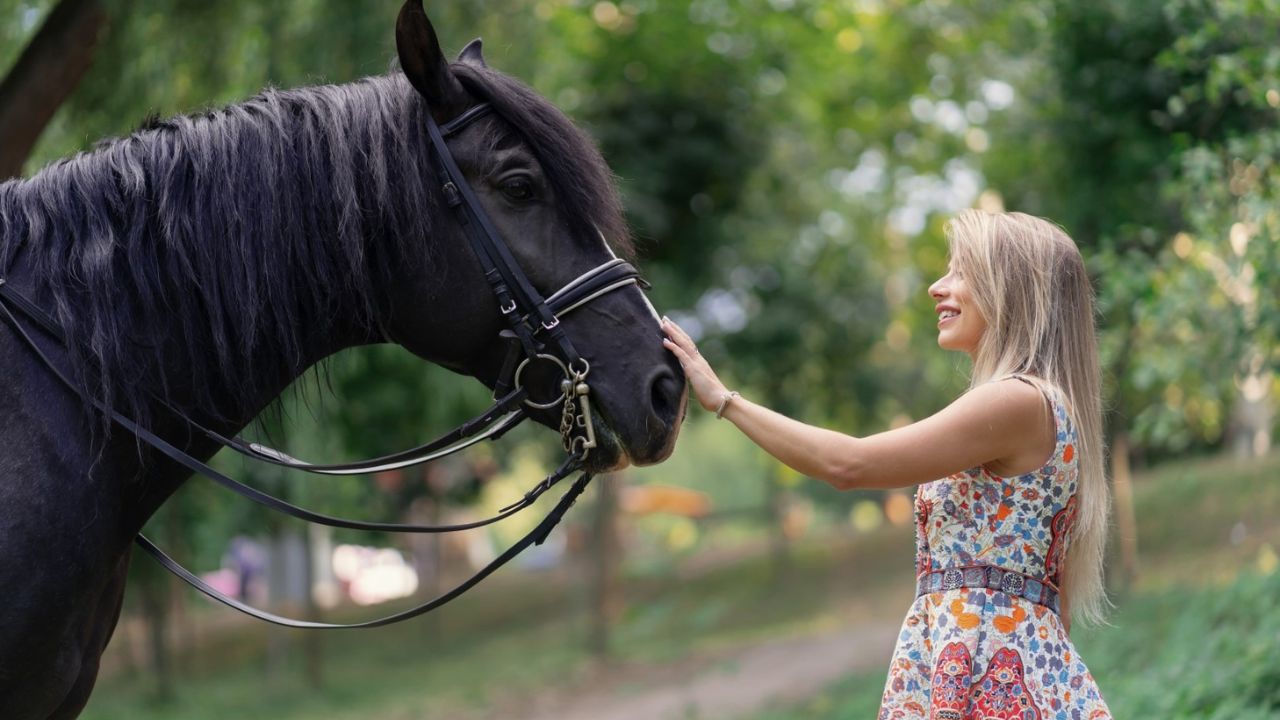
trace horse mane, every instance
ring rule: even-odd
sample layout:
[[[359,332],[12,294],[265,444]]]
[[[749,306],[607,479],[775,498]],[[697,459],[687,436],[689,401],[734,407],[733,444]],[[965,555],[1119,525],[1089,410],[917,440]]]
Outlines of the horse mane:
[[[219,418],[241,417],[283,373],[293,378],[318,358],[306,357],[308,340],[336,330],[335,318],[345,315],[374,335],[380,286],[403,258],[422,263],[414,271],[430,272],[432,221],[439,213],[426,156],[425,103],[399,72],[346,84],[266,91],[244,102],[199,114],[149,122],[129,136],[103,141],[94,150],[52,164],[29,179],[0,183],[0,273],[7,273],[20,255],[37,301],[71,339],[67,363],[85,393],[145,423],[155,396],[185,398]],[[498,72],[454,65],[470,90],[488,100],[515,126],[542,163],[576,237],[598,229],[631,252],[613,179],[593,143],[552,105],[518,82]],[[164,386],[162,367],[181,368],[182,388]],[[267,357],[283,366],[261,368]]]

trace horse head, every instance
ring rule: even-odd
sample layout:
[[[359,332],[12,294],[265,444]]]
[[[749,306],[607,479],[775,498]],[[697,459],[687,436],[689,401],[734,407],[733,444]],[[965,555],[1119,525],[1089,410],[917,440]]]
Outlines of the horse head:
[[[453,64],[446,60],[435,32],[419,1],[407,0],[400,13],[396,34],[401,68],[435,122],[443,126],[479,106],[491,110],[448,137],[448,150],[485,215],[536,292],[545,299],[590,271],[632,252],[613,178],[593,142],[550,103],[519,82],[486,66],[478,39],[467,46]],[[603,425],[588,464],[596,470],[655,463],[670,455],[681,423],[686,396],[683,376],[673,356],[663,348],[658,315],[636,283],[627,283],[564,314],[560,330],[590,369],[590,404]],[[481,261],[466,234],[465,221],[446,215],[445,200],[436,210],[442,219],[432,224],[431,277],[421,272],[427,250],[412,238],[400,238],[406,257],[398,258],[387,281],[380,319],[387,336],[418,355],[495,387],[511,369],[506,356],[515,339],[507,332],[500,300],[491,290]],[[564,379],[557,362],[545,360],[531,363],[521,379],[532,399],[548,407],[529,409],[536,421],[559,429],[562,414],[555,402]],[[439,196],[446,180],[438,176],[421,178]],[[552,347],[546,354],[563,356]]]

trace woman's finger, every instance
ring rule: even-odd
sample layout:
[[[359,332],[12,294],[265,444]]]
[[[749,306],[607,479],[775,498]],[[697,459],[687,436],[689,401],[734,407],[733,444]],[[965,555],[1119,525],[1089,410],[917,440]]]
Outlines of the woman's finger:
[[[670,338],[683,349],[687,351],[690,355],[694,355],[698,354],[696,345],[690,336],[681,328],[675,323],[668,318],[665,322],[664,326]]]
[[[669,338],[664,338],[663,343],[677,358],[683,368],[686,367],[690,355],[677,343]]]
[[[663,323],[664,327],[673,338],[682,341],[691,341],[691,339],[688,335],[682,328],[669,318],[663,317]]]

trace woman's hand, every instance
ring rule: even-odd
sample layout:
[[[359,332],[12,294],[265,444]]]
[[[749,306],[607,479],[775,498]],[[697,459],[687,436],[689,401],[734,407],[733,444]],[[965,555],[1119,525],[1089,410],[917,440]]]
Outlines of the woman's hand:
[[[729,392],[700,353],[693,341],[686,332],[664,315],[661,327],[668,337],[662,342],[677,357],[685,373],[689,385],[692,389],[700,405],[705,409],[711,411],[717,410]]]

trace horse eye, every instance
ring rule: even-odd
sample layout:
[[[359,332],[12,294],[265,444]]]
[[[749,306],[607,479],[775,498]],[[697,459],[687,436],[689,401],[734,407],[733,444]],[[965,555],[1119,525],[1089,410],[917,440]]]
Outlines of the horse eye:
[[[527,176],[519,175],[503,180],[499,186],[501,191],[511,200],[521,202],[527,202],[535,198],[535,186]]]

